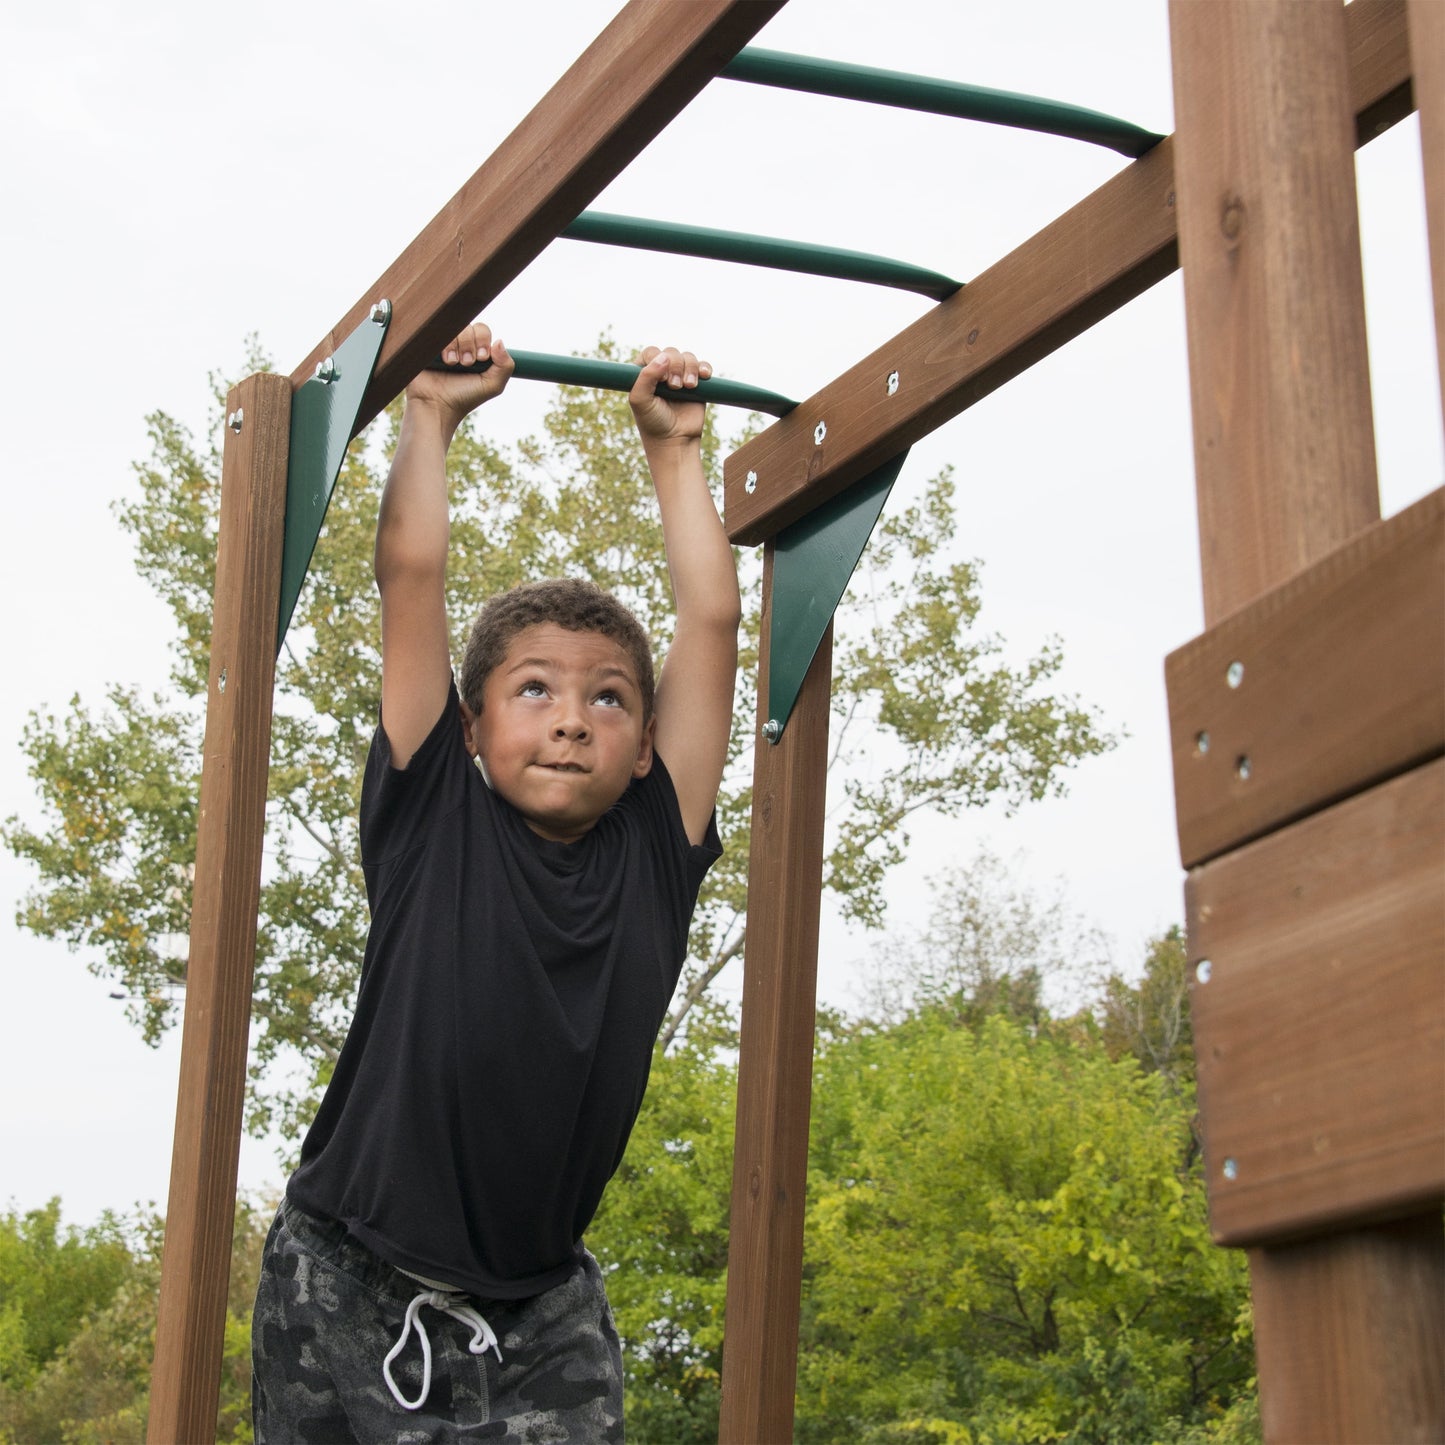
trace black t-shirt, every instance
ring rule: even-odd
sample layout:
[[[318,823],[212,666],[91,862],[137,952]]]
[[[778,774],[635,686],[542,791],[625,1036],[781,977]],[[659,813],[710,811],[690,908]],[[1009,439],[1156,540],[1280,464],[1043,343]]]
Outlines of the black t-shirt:
[[[484,781],[465,749],[454,688],[445,712],[404,770],[393,769],[384,730],[378,727],[368,759],[361,802],[361,850],[372,918],[354,1020],[287,1193],[303,1210],[340,1221],[363,1245],[398,1267],[492,1298],[524,1298],[561,1282],[622,1154],[645,1090],[652,1049],[679,975],[698,887],[721,850],[714,824],[701,847],[688,843],[670,778],[660,758],[576,844],[545,841]]]

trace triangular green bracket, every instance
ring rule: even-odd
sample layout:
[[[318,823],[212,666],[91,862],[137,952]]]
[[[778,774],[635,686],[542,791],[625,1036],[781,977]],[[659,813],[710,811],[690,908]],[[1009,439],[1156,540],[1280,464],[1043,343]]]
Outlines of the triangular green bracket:
[[[775,745],[782,737],[808,669],[837,606],[860,559],[908,453],[906,449],[843,492],[776,535],[774,552],[765,738]]]
[[[373,306],[369,316],[293,395],[284,530],[281,591],[276,646],[279,653],[308,571],[309,565],[370,378],[391,318],[391,304],[384,300]]]

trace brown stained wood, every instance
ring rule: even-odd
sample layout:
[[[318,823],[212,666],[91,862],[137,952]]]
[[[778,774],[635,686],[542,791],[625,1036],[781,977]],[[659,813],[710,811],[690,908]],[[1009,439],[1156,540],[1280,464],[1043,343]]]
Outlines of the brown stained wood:
[[[1177,263],[1173,139],[1166,140],[1077,205],[729,457],[724,465],[728,533],[736,544],[759,543],[1041,359],[1172,272]],[[1409,53],[1403,0],[1357,0],[1346,9],[1351,107],[1368,122],[1362,142],[1408,111]],[[825,441],[815,446],[814,430],[819,420],[827,422]],[[898,370],[901,386],[890,396],[886,378]],[[757,487],[749,494],[744,483],[749,472],[757,472]]]
[[[1186,893],[1193,980],[1191,1001],[1213,1234],[1223,1244],[1255,1243],[1401,1213],[1445,1194],[1445,761],[1436,760],[1190,872]],[[1197,979],[1198,963],[1208,959],[1208,982]]]
[[[394,398],[460,328],[471,320],[555,238],[651,141],[784,4],[783,0],[630,0],[593,43],[291,375],[292,387],[301,386],[383,297],[393,303],[392,321],[356,421],[358,431]]]
[[[1187,868],[1445,751],[1445,493],[1444,489],[1362,532],[1343,547],[1223,621],[1166,659],[1177,818],[1182,862]],[[1238,686],[1230,686],[1231,667],[1239,666]],[[1248,759],[1248,776],[1241,776],[1240,759]]]
[[[1173,0],[1170,10],[1178,132],[1177,173],[1206,621],[1221,618],[1339,545],[1379,516],[1354,170],[1345,10],[1339,3],[1297,4],[1292,0]]]
[[[755,756],[748,927],[744,978],[720,1432],[723,1445],[755,1445],[792,1440],[816,997],[816,975],[828,742],[832,637],[831,624],[805,679],[788,727],[776,747],[757,737]],[[772,594],[772,547],[765,556],[762,679],[767,677],[767,642]]]
[[[1255,1290],[1254,1305],[1261,1371],[1261,1413],[1266,1441],[1316,1445],[1355,1441],[1360,1445],[1434,1445],[1445,1437],[1445,1241],[1438,1208],[1417,1216],[1358,1231],[1347,1240],[1313,1241],[1250,1252],[1253,1274],[1271,1280],[1272,1288]],[[1332,1298],[1351,1301],[1349,1310],[1321,1311],[1316,1306],[1322,1288]],[[1324,1369],[1314,1371],[1313,1361],[1325,1361]]]
[[[1445,415],[1445,5],[1438,0],[1408,0],[1408,24],[1415,93],[1419,105],[1422,161],[1430,251],[1438,366],[1441,384],[1442,415]]]
[[[269,374],[249,377],[228,396],[227,413],[243,412],[240,432],[225,432],[212,644],[177,1113],[168,1203],[148,1433],[154,1445],[214,1440],[247,1052],[267,784],[291,398],[287,377]]]

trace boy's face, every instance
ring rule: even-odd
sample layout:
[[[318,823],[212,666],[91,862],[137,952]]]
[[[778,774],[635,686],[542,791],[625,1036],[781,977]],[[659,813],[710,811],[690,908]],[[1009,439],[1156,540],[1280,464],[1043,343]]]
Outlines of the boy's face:
[[[576,842],[625,791],[631,778],[645,776],[652,764],[652,721],[644,723],[642,697],[634,663],[622,645],[599,633],[573,631],[548,623],[528,627],[516,636],[503,659],[485,679],[481,712],[473,714],[464,702],[461,707],[468,752],[482,760],[490,785],[518,810],[535,833],[552,841]]]

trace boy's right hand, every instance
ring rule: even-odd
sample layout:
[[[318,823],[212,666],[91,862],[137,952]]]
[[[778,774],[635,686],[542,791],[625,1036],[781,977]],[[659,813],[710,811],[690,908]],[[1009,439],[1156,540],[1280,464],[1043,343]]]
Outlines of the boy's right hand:
[[[422,370],[406,389],[408,405],[417,402],[436,407],[449,415],[453,425],[475,408],[502,392],[516,365],[500,339],[494,340],[487,324],[477,321],[465,328],[442,349],[442,359],[450,365],[472,366],[473,362],[490,359],[492,364],[484,373]]]

